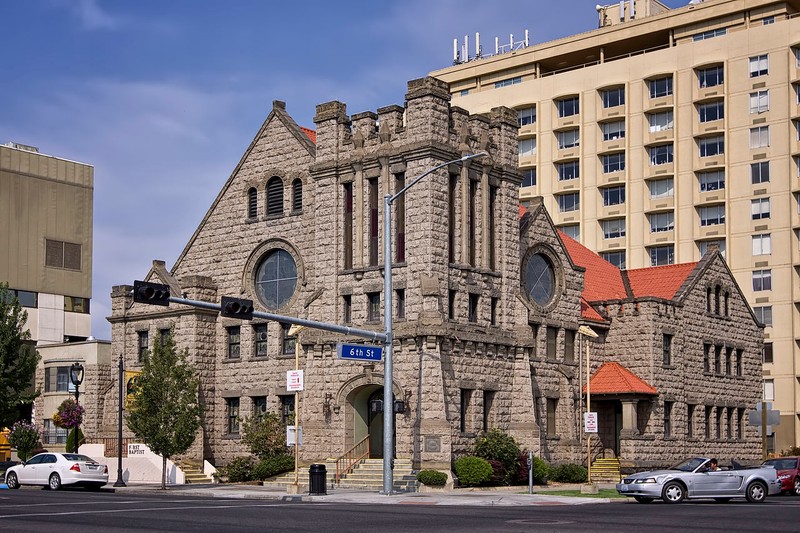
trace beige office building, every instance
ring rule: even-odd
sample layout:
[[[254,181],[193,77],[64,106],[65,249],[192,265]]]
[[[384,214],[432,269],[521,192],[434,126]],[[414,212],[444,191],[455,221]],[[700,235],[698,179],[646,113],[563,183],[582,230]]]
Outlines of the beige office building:
[[[520,43],[491,55],[455,46],[455,64],[432,74],[450,84],[453,105],[478,113],[503,105],[519,110],[519,163],[523,176],[522,199],[541,196],[559,228],[616,265],[629,269],[656,265],[697,261],[711,243],[721,247],[738,283],[765,326],[764,395],[782,415],[767,445],[778,451],[800,443],[800,211],[798,207],[800,142],[800,1],[750,0],[698,0],[674,10],[652,0],[634,0],[597,8],[599,29],[536,45]]]

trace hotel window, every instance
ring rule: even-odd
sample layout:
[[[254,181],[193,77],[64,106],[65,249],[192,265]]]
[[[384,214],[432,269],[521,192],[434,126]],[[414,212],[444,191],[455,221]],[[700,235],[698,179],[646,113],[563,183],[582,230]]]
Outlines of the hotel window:
[[[56,240],[46,239],[45,244],[45,267],[61,268],[71,270],[81,270],[81,262],[82,248],[81,244],[72,243]]]
[[[575,160],[576,161],[570,161],[563,163],[557,163],[556,166],[559,181],[564,181],[579,178],[580,174],[579,161]]]
[[[755,315],[758,320],[767,327],[771,327],[773,325],[772,312],[772,306],[757,306],[752,308]]]
[[[248,191],[248,218],[256,218],[257,214],[257,190],[255,187],[251,187]]]
[[[771,284],[771,269],[762,269],[760,270],[756,270],[752,272],[752,281],[753,291],[767,291],[772,289]]]
[[[658,266],[674,264],[674,245],[667,245],[663,246],[650,247],[649,251],[651,266]]]
[[[762,90],[751,93],[749,98],[750,104],[750,113],[753,114],[761,113],[765,112],[769,110],[769,90]]]
[[[302,199],[303,185],[301,179],[297,178],[292,183],[292,212],[298,212],[302,211]]]
[[[254,342],[254,357],[266,357],[268,354],[268,324],[258,324],[253,326]]]
[[[749,59],[749,73],[751,78],[757,77],[768,74],[768,57],[767,53],[762,55],[754,56]]]
[[[617,121],[601,123],[601,129],[603,137],[603,141],[612,141],[624,138],[626,129],[624,120],[619,120]]]
[[[663,179],[653,180],[647,183],[651,199],[655,199],[673,197],[674,195],[674,178],[667,178]]]
[[[770,145],[770,141],[769,126],[761,126],[761,127],[750,128],[750,148],[756,148],[767,147]]]
[[[557,132],[557,140],[559,149],[566,149],[576,147],[580,145],[579,139],[580,135],[578,129],[570,129],[572,130],[561,131]]]
[[[768,342],[764,342],[762,350],[762,359],[763,363],[770,363],[770,364],[774,362],[773,348],[773,344]]]
[[[472,392],[472,390],[461,388],[460,391],[460,432],[465,433],[468,429],[468,423],[469,409]]]
[[[771,255],[771,234],[767,233],[768,234],[757,234],[752,236],[752,256]]]
[[[267,215],[279,215],[283,214],[283,183],[280,177],[274,176],[268,180],[266,191],[266,195]]]
[[[795,64],[796,68],[800,68],[800,47],[796,47],[798,48],[793,48],[793,53],[795,57]]]
[[[536,142],[536,137],[524,139],[518,141],[519,151],[519,158],[531,157],[535,156],[537,143]]]
[[[396,301],[396,317],[399,319],[405,318],[405,289],[398,289],[395,291]]]
[[[558,114],[559,118],[563,118],[576,115],[579,113],[579,97],[577,96],[561,99],[556,101],[556,105],[558,110]]]
[[[556,436],[556,416],[558,399],[552,398],[546,398],[546,437],[552,437]]]
[[[625,168],[625,152],[620,152],[622,153],[609,154],[601,156],[602,157],[603,173],[611,173],[623,171]]]
[[[708,192],[723,189],[725,188],[725,175],[724,170],[714,170],[716,171],[700,172],[698,174],[698,178],[701,192]]]
[[[604,188],[602,189],[603,205],[608,206],[619,205],[625,203],[625,186],[623,185],[621,186],[616,186]]]
[[[367,293],[367,320],[372,322],[380,320],[380,292],[373,292],[371,293]]]
[[[625,91],[624,87],[618,87],[616,88],[608,89],[601,91],[602,106],[606,109],[625,105]]]
[[[578,242],[580,239],[580,224],[572,224],[570,225],[560,226],[559,228],[562,232]]]
[[[343,295],[343,323],[348,324],[352,322],[352,295]]]
[[[574,363],[575,359],[575,343],[576,331],[574,330],[564,329],[564,363]]]
[[[715,102],[705,103],[698,106],[699,119],[700,123],[703,123],[720,120],[724,118],[724,101],[717,101]]]
[[[654,233],[670,231],[674,229],[674,213],[670,211],[670,212],[648,214],[648,217],[650,225],[650,232]]]
[[[726,28],[719,28],[710,30],[695,34],[692,37],[694,42],[704,40],[720,36],[725,35],[727,32]]]
[[[673,402],[665,401],[663,405],[663,417],[664,433],[664,437],[668,438],[671,437],[672,419],[672,412]]]
[[[534,168],[526,169],[522,171],[523,177],[522,184],[521,182],[521,187],[528,187],[535,186],[537,182],[537,171],[535,167]]]
[[[343,199],[343,226],[342,230],[343,236],[343,269],[351,269],[353,265],[353,182],[343,183]]]
[[[649,95],[651,99],[653,99],[672,95],[673,91],[672,87],[673,83],[672,76],[667,76],[665,77],[649,80],[648,81]]]
[[[702,207],[699,209],[700,221],[702,227],[723,224],[725,223],[725,205],[717,205],[715,206]]]
[[[716,136],[703,138],[699,139],[699,153],[700,157],[710,157],[724,154],[724,135],[720,135]]]
[[[687,430],[686,435],[689,439],[694,437],[694,417],[696,405],[691,404],[687,404]]]
[[[660,131],[671,130],[674,128],[674,119],[672,111],[664,111],[662,112],[647,114],[648,118],[649,128],[650,133],[655,133]]]
[[[773,401],[775,397],[775,393],[774,380],[772,379],[765,379],[763,385],[763,397],[764,401]]]
[[[259,420],[263,419],[267,412],[267,400],[266,396],[255,396],[257,397],[252,397],[253,413],[252,413],[255,418]]]
[[[610,220],[604,220],[600,223],[603,227],[603,239],[617,239],[625,236],[625,218],[614,218]]]
[[[478,313],[479,295],[470,293],[468,296],[468,321],[471,323],[476,323],[478,320]]]
[[[143,362],[148,352],[149,334],[147,331],[138,331],[137,334],[138,340],[137,344],[137,348],[138,362]]]
[[[556,348],[557,344],[558,328],[549,326],[546,329],[546,359],[549,361],[556,361]]]
[[[528,125],[532,125],[536,123],[536,107],[529,107],[522,109],[518,110],[518,123],[520,127]]]
[[[623,270],[626,268],[626,255],[625,251],[614,251],[610,252],[603,252],[600,254],[603,259],[608,262],[620,269]]]
[[[379,246],[379,222],[378,218],[379,200],[378,178],[372,178],[368,180],[369,207],[369,224],[368,228],[369,234],[368,239],[369,266],[378,266]]]
[[[234,326],[226,328],[227,334],[227,355],[228,359],[236,359],[240,358],[241,351],[240,336],[240,326]]]
[[[281,325],[282,343],[282,349],[281,353],[285,355],[295,355],[297,337],[289,334],[291,326],[292,325],[283,323]]]
[[[518,76],[495,82],[495,88],[500,88],[517,84],[520,84],[522,80],[520,76]]]
[[[724,84],[724,68],[720,66],[697,70],[699,88],[705,88],[712,87]]]
[[[450,289],[448,292],[448,319],[455,320],[455,306],[457,294],[457,290]]]
[[[751,217],[753,220],[766,219],[770,219],[770,202],[769,198],[762,198],[758,199],[751,200]]]
[[[710,241],[701,241],[698,243],[700,255],[705,255],[711,245],[716,245],[718,248],[722,256],[725,257],[726,247],[726,240],[712,240]]]
[[[770,181],[770,166],[768,161],[764,161],[762,162],[754,163],[750,165],[751,184],[755,184],[766,183]]]
[[[775,20],[775,17],[773,16],[767,16],[762,19],[762,23],[763,25],[767,25],[774,24]]]
[[[579,210],[580,204],[580,200],[579,193],[571,193],[558,196],[558,203],[560,212],[570,212]]]
[[[648,148],[650,162],[650,166],[654,166],[668,164],[673,162],[673,144],[667,144]]]
[[[240,430],[239,410],[240,406],[240,402],[239,398],[227,398],[226,401],[227,434],[232,435],[238,435]]]

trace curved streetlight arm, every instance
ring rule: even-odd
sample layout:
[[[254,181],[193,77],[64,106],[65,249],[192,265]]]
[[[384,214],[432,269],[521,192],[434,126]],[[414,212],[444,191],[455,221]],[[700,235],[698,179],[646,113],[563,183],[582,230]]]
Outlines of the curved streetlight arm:
[[[401,196],[410,188],[422,179],[437,170],[454,163],[462,162],[476,158],[487,156],[490,155],[486,152],[479,152],[472,154],[468,154],[460,158],[442,163],[431,168],[415,178],[408,184],[399,191],[392,195],[391,196],[387,195],[386,202],[391,205],[397,198]]]

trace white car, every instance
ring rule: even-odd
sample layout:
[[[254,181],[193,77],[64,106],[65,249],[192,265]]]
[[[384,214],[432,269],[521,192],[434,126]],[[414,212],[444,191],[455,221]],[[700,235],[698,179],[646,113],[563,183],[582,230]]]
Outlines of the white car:
[[[37,454],[26,462],[12,467],[7,470],[5,477],[5,481],[9,489],[17,489],[22,485],[36,485],[47,486],[52,490],[57,490],[64,485],[76,485],[83,486],[91,490],[96,490],[108,483],[108,467],[84,455],[79,454],[46,452]]]

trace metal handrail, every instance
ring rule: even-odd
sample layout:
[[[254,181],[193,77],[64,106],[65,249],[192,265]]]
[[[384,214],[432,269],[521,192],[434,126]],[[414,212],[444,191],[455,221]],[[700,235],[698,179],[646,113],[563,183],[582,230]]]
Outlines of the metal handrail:
[[[369,457],[370,451],[369,434],[360,441],[336,460],[336,466],[335,483],[338,485],[344,476],[353,471],[354,467],[364,459]]]

